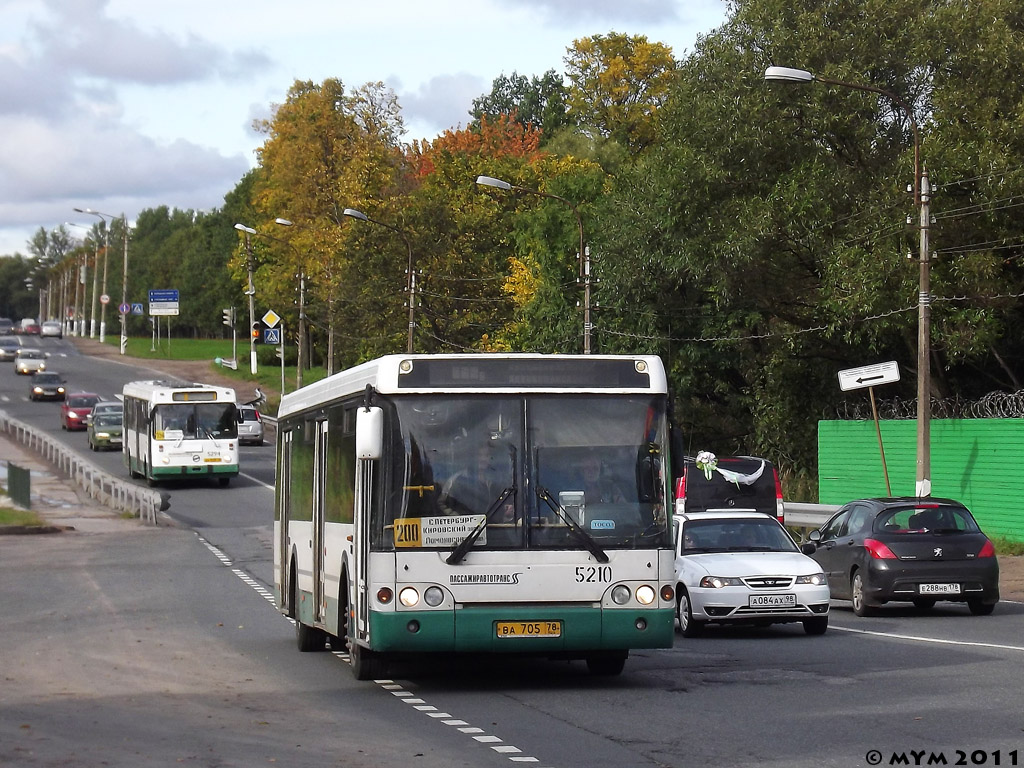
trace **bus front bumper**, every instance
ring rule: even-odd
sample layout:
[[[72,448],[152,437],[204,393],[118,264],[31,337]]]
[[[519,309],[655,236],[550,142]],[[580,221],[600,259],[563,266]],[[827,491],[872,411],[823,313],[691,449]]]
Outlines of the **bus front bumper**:
[[[462,607],[456,610],[383,612],[370,612],[371,643],[372,650],[386,652],[430,652],[435,651],[558,654],[599,650],[622,650],[640,648],[671,648],[674,640],[674,612],[670,609],[603,609],[593,607],[559,606],[507,607],[491,605],[485,607]],[[523,630],[525,624],[526,633],[509,634],[509,628]],[[551,624],[557,624],[558,636],[551,636]],[[546,635],[528,634],[536,626]]]

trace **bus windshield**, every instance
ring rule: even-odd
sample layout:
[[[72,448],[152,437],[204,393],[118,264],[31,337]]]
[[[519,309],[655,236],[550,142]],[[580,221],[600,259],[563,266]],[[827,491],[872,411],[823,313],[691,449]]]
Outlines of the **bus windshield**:
[[[665,458],[663,452],[667,432],[664,395],[581,394],[577,395],[453,395],[396,397],[390,400],[396,411],[396,431],[391,437],[390,471],[385,474],[386,494],[376,537],[382,548],[458,549],[580,549],[595,551],[619,548],[654,548],[667,546]]]
[[[160,404],[154,407],[152,417],[153,436],[159,440],[204,439],[237,439],[237,426],[234,403],[182,403]]]

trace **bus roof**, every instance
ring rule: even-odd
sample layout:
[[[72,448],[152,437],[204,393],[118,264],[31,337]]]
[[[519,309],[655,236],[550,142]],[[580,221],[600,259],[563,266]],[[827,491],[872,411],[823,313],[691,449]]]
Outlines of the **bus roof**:
[[[155,402],[173,402],[175,393],[190,392],[215,393],[217,402],[226,401],[235,402],[235,393],[234,389],[199,383],[170,379],[168,380],[139,380],[126,383],[123,388],[122,397],[133,397]]]
[[[667,393],[667,380],[662,362],[658,356],[636,355],[553,355],[509,353],[491,354],[388,355],[340,372],[282,397],[278,417],[282,418],[317,406],[361,393],[369,385],[382,394],[464,393],[511,393],[534,392],[569,393]]]

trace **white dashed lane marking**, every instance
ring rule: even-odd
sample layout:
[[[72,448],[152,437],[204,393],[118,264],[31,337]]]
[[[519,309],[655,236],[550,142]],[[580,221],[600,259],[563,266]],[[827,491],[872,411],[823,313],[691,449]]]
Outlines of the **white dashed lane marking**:
[[[430,717],[469,736],[481,745],[486,745],[496,753],[508,756],[509,762],[539,764],[540,760],[534,756],[524,755],[521,749],[513,745],[505,743],[503,739],[452,715],[447,712],[443,712],[389,678],[373,681],[383,690],[390,693],[397,699]],[[274,605],[274,595],[244,570],[235,567],[228,556],[197,533],[200,541],[221,563],[268,602]],[[348,665],[350,661],[348,653],[332,650],[332,654]],[[291,618],[288,622],[295,623]]]

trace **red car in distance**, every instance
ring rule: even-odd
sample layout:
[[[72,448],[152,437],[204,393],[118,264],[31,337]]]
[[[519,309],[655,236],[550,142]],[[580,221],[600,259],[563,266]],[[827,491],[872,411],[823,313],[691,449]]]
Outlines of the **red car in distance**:
[[[87,428],[86,418],[91,412],[95,404],[100,402],[101,398],[98,394],[86,392],[77,392],[67,394],[60,410],[61,425],[62,429],[72,431],[83,430]]]

